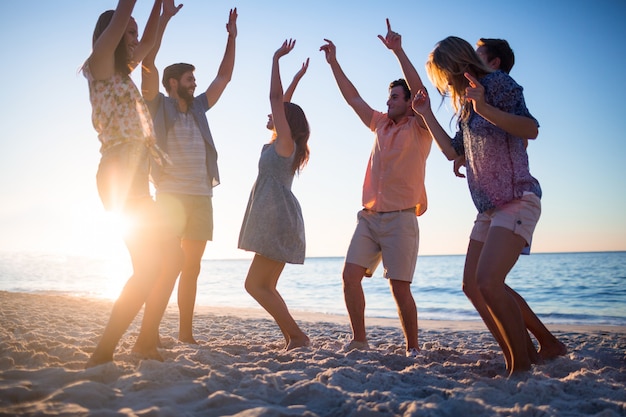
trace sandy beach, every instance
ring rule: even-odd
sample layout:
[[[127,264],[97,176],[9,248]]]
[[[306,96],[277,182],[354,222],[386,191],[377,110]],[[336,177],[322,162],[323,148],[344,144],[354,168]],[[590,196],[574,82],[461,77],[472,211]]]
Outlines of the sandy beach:
[[[177,307],[170,304],[161,326],[164,362],[142,359],[130,353],[141,319],[139,315],[118,346],[114,362],[85,370],[85,364],[108,318],[112,302],[65,296],[0,292],[0,416],[10,416],[307,416],[626,416],[626,328],[613,326],[548,326],[568,347],[568,355],[534,367],[530,372],[515,378],[506,378],[503,358],[496,343],[481,322],[419,321],[422,355],[415,359],[405,357],[401,330],[396,319],[367,319],[371,351],[341,351],[350,336],[347,317],[293,312],[312,341],[312,346],[283,353],[281,334],[272,319],[262,310],[199,307],[194,325],[199,346],[177,342]]]

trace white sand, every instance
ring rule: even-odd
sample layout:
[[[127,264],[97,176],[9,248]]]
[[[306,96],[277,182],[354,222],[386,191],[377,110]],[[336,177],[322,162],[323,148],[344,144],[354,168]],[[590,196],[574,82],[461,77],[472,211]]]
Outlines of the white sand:
[[[550,326],[569,349],[567,356],[536,366],[522,377],[507,380],[501,354],[496,343],[480,322],[460,322],[420,321],[420,343],[424,348],[418,360],[403,357],[403,339],[397,320],[367,319],[371,351],[345,353],[340,350],[350,335],[347,317],[304,313],[294,314],[311,338],[313,346],[281,353],[282,336],[274,322],[261,310],[246,310],[202,308],[197,312],[195,327],[200,346],[181,344],[176,339],[178,314],[175,306],[169,306],[161,328],[164,362],[139,359],[130,352],[139,327],[139,320],[135,321],[118,346],[114,362],[86,370],[84,366],[108,319],[111,303],[63,296],[0,292],[0,415],[45,416],[287,416],[592,416],[606,417],[626,415],[626,327]]]

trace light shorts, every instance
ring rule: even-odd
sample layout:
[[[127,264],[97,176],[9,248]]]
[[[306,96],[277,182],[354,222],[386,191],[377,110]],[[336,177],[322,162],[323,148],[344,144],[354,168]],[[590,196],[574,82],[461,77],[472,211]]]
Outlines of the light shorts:
[[[208,196],[168,193],[162,192],[156,194],[156,200],[157,206],[162,213],[173,233],[186,240],[211,241],[213,236],[213,217],[212,198]]]
[[[414,210],[383,213],[379,213],[361,209],[357,216],[358,222],[347,253],[345,262],[355,264],[366,268],[366,276],[371,277],[381,260],[384,268],[383,276],[388,279],[411,282],[415,271],[419,242],[419,231],[417,219]]]
[[[481,242],[485,242],[490,228],[496,226],[505,228],[524,238],[527,244],[525,250],[521,253],[529,253],[533,233],[541,214],[541,202],[539,197],[533,193],[529,192],[525,192],[521,199],[514,200],[502,206],[477,215],[474,225],[469,238]]]

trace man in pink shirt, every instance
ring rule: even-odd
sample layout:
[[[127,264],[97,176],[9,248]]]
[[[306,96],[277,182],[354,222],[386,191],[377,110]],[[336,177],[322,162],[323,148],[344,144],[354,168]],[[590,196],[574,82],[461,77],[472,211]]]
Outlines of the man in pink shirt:
[[[346,258],[343,273],[344,298],[350,319],[353,335],[352,341],[346,346],[346,350],[369,348],[365,328],[365,300],[362,284],[363,276],[370,277],[382,259],[385,278],[389,279],[391,291],[397,305],[406,343],[406,356],[413,357],[419,355],[417,311],[410,287],[414,274],[418,251],[419,233],[417,217],[426,211],[427,201],[424,183],[425,163],[431,147],[432,139],[421,118],[415,116],[411,108],[412,92],[424,87],[419,75],[402,49],[401,36],[392,30],[387,19],[388,32],[385,37],[379,36],[384,45],[394,53],[399,62],[405,78],[392,82],[389,88],[388,111],[384,113],[373,110],[361,97],[356,89],[346,76],[337,61],[335,45],[329,40],[320,49],[324,52],[343,97],[366,125],[375,133],[375,141],[366,171],[363,187],[363,209],[358,214],[358,223],[350,244]]]

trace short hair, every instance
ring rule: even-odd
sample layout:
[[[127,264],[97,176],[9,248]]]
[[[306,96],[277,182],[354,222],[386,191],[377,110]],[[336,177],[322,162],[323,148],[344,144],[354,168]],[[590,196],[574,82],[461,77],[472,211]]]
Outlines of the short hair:
[[[411,99],[411,92],[409,87],[407,83],[404,79],[397,79],[399,80],[392,81],[389,86],[389,90],[390,90],[395,87],[399,86],[403,88],[405,100],[406,101]]]
[[[479,47],[485,47],[485,49],[488,61],[498,58],[500,59],[500,69],[508,74],[514,65],[515,61],[514,53],[508,42],[502,39],[486,38],[480,38],[476,45]]]
[[[162,83],[164,87],[168,93],[170,92],[169,79],[173,78],[180,81],[184,73],[196,71],[193,65],[185,63],[177,63],[169,66],[165,68],[163,74]]]

